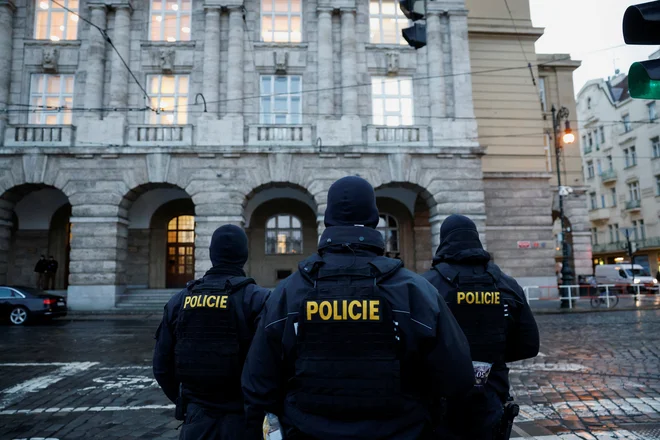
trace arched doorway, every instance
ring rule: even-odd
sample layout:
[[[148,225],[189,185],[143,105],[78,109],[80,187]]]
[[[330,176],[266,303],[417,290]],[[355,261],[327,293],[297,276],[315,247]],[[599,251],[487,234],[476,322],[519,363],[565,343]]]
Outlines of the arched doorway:
[[[37,275],[34,271],[36,263],[42,254],[47,257],[52,256],[57,263],[57,270],[49,283],[41,286],[54,290],[65,290],[68,285],[70,241],[70,228],[71,206],[67,196],[60,190],[44,184],[25,184],[13,188],[4,193],[0,199],[4,209],[0,210],[0,220],[2,224],[0,234],[0,248],[4,248],[0,258],[0,283],[16,285],[37,286]]]
[[[194,255],[195,231],[195,220],[193,215],[181,215],[173,218],[168,222],[167,231],[166,287],[171,288],[185,287],[186,283],[194,278],[195,273],[194,269],[195,265]]]

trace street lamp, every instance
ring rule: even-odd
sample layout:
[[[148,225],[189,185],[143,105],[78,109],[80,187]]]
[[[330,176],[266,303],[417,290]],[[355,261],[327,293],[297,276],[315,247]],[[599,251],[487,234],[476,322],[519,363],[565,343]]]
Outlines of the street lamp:
[[[553,104],[551,109],[555,147],[556,164],[559,204],[559,211],[561,226],[562,264],[561,272],[562,276],[561,284],[565,286],[573,285],[574,275],[570,263],[570,252],[565,235],[567,231],[564,215],[563,198],[565,193],[568,194],[568,191],[562,187],[561,179],[560,164],[561,145],[559,137],[559,133],[561,126],[561,120],[569,118],[569,110],[565,107],[561,107],[558,111]],[[562,139],[565,144],[572,144],[575,140],[575,136],[570,128],[570,124],[567,119],[564,132],[562,135]],[[567,301],[563,299],[564,293],[564,289],[562,289],[561,297],[562,295],[561,308],[566,308],[570,306]]]

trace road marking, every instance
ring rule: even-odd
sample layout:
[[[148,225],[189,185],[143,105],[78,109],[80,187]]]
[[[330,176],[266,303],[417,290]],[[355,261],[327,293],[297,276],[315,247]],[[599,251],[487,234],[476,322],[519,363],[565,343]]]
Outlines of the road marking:
[[[40,408],[16,410],[0,410],[0,416],[5,415],[26,415],[46,413],[56,413],[60,414],[70,412],[100,412],[123,411],[155,410],[174,409],[176,405],[172,404],[166,405],[153,405],[131,406],[101,406],[95,407],[59,408],[55,407],[51,408]]]
[[[123,370],[144,369],[152,369],[152,366],[136,365],[134,366],[128,366],[108,367],[100,367],[97,369],[107,371]]]
[[[87,370],[93,366],[97,365],[99,362],[73,362],[71,363],[63,364],[59,369],[49,374],[31,379],[1,391],[0,392],[0,409],[3,409],[23,399],[27,394],[37,392],[43,390],[67,377],[72,376]],[[43,367],[46,364],[36,364]]]
[[[655,414],[660,412],[660,397],[653,398],[647,397],[640,398],[610,399],[586,400],[529,405],[520,405],[520,414],[516,421],[520,422],[551,419],[561,419],[571,412],[581,418],[616,416],[624,416],[628,417],[639,416],[646,414]]]
[[[158,388],[158,383],[154,378],[145,376],[133,375],[120,375],[115,376],[105,376],[92,379],[93,382],[98,385],[82,388],[81,391],[87,391],[96,389],[111,390],[131,391],[152,388]]]
[[[77,362],[70,363],[54,362],[46,362],[42,363],[0,363],[0,367],[36,367],[57,366],[65,366],[77,363]]]

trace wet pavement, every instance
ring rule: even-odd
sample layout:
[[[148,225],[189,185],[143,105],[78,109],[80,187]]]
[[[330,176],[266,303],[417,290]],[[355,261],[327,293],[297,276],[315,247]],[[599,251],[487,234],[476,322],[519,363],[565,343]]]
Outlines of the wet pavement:
[[[154,332],[158,324],[158,314],[141,316],[115,317],[111,316],[81,317],[21,328],[0,326],[0,439],[175,439],[178,435],[176,428],[179,423],[173,419],[173,407],[157,387],[150,368]],[[652,439],[660,437],[660,309],[604,313],[545,315],[538,316],[542,339],[541,355],[535,359],[511,365],[513,391],[521,408],[521,414],[517,420],[515,437],[546,439],[582,439],[605,438]]]

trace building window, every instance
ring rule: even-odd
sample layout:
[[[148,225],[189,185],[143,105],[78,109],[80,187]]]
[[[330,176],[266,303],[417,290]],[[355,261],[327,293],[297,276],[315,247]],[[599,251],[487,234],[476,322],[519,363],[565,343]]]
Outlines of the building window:
[[[660,196],[660,175],[659,175],[655,177],[656,179],[656,195],[659,196]]]
[[[620,240],[619,229],[619,225],[617,224],[615,224],[614,227],[615,238],[616,242],[619,242]]]
[[[70,40],[75,40],[77,37],[77,30],[79,17],[49,0],[36,0],[35,29],[34,34],[36,39],[50,39],[51,41]],[[58,3],[74,12],[78,11],[79,4],[78,0],[58,0]]]
[[[657,158],[660,157],[660,137],[655,137],[651,139],[652,147],[653,158]]]
[[[646,234],[645,229],[644,220],[639,220],[638,222],[639,232],[639,236],[640,240],[645,240],[646,238]]]
[[[302,76],[284,76],[262,75],[260,87],[261,92],[260,111],[261,124],[301,124],[302,105],[301,88]]]
[[[181,41],[189,41],[191,38],[191,17],[192,11],[191,4],[192,0],[151,0],[150,13],[150,40],[155,41],[166,41],[170,42]]]
[[[30,114],[30,124],[36,124],[59,125],[70,125],[72,122],[72,115],[71,110],[73,106],[74,80],[74,75],[64,75],[34,74],[31,76],[30,99],[30,106],[38,108],[43,108],[43,110],[39,110]]]
[[[589,194],[590,198],[590,204],[591,210],[593,210],[597,209],[597,197],[595,192],[593,192]]]
[[[373,123],[377,125],[396,126],[413,124],[413,102],[412,79],[404,77],[372,77],[372,89]]]
[[[147,121],[152,124],[187,124],[187,116],[189,80],[188,75],[148,75],[148,82],[152,108],[160,109],[159,114],[152,112],[147,112]]]
[[[266,224],[266,255],[302,254],[302,225],[300,220],[296,216],[285,214],[281,214],[269,218]]]
[[[184,215],[173,218],[169,221],[167,231],[168,264],[167,268],[168,276],[172,278],[178,276],[184,278],[182,281],[184,283],[194,276],[194,254],[195,232],[195,217],[190,215]]]
[[[592,228],[592,237],[593,245],[598,245],[598,229],[596,228]]]
[[[613,159],[612,155],[608,155],[607,157],[608,167],[609,170],[613,170]]]
[[[648,110],[649,120],[650,122],[654,122],[657,118],[656,102],[652,102],[648,104]]]
[[[633,167],[635,165],[637,165],[637,161],[636,148],[633,146],[630,147],[630,153]]]
[[[599,151],[600,149],[600,144],[598,136],[598,129],[595,129],[593,132],[593,136],[596,149],[596,151]]]
[[[624,127],[624,132],[626,132],[626,133],[632,130],[632,127],[629,114],[626,114],[622,116],[622,120]]]
[[[382,234],[385,245],[385,252],[398,253],[399,251],[399,233],[398,222],[393,216],[386,214],[381,214],[378,222],[377,230]]]
[[[290,43],[298,43],[302,41],[302,0],[262,0],[261,13],[261,34],[263,42]]]
[[[627,148],[623,150],[624,152],[625,164],[626,168],[631,167],[637,165],[637,161],[636,150],[634,146],[633,147]]]
[[[593,98],[589,97],[587,99],[587,109],[591,109],[592,108],[591,103],[592,105],[592,99]]]
[[[544,142],[545,144],[544,149],[546,153],[546,167],[548,172],[552,172],[553,169],[552,164],[552,159],[553,161],[552,155],[550,135],[545,133],[544,138]]]
[[[640,200],[640,191],[639,182],[633,182],[628,184],[629,196],[630,200],[633,201]]]
[[[613,225],[608,225],[609,235],[609,239],[610,243],[614,243],[614,234]]]
[[[587,161],[587,177],[589,178],[593,178],[594,176],[594,168],[593,161]]]
[[[596,171],[598,175],[602,174],[603,171],[602,168],[601,160],[599,159],[597,159],[596,162]]]
[[[410,23],[400,10],[398,0],[370,0],[370,42],[374,44],[407,44],[401,33],[403,29],[409,27]]]
[[[588,133],[588,145],[590,148],[593,147],[593,140],[592,133]]]
[[[546,78],[544,77],[540,77],[539,80],[539,94],[541,103],[542,111],[547,111],[547,107],[546,86]]]
[[[588,144],[587,143],[587,137],[588,136],[584,135],[582,137],[582,144],[585,148],[585,150]]]
[[[600,126],[599,128],[600,134],[600,138],[601,144],[604,144],[606,140],[605,139],[605,133],[604,126]]]
[[[601,208],[606,208],[606,198],[604,194],[601,194]]]
[[[611,188],[611,189],[612,207],[616,207],[617,205],[617,197],[616,188]]]

